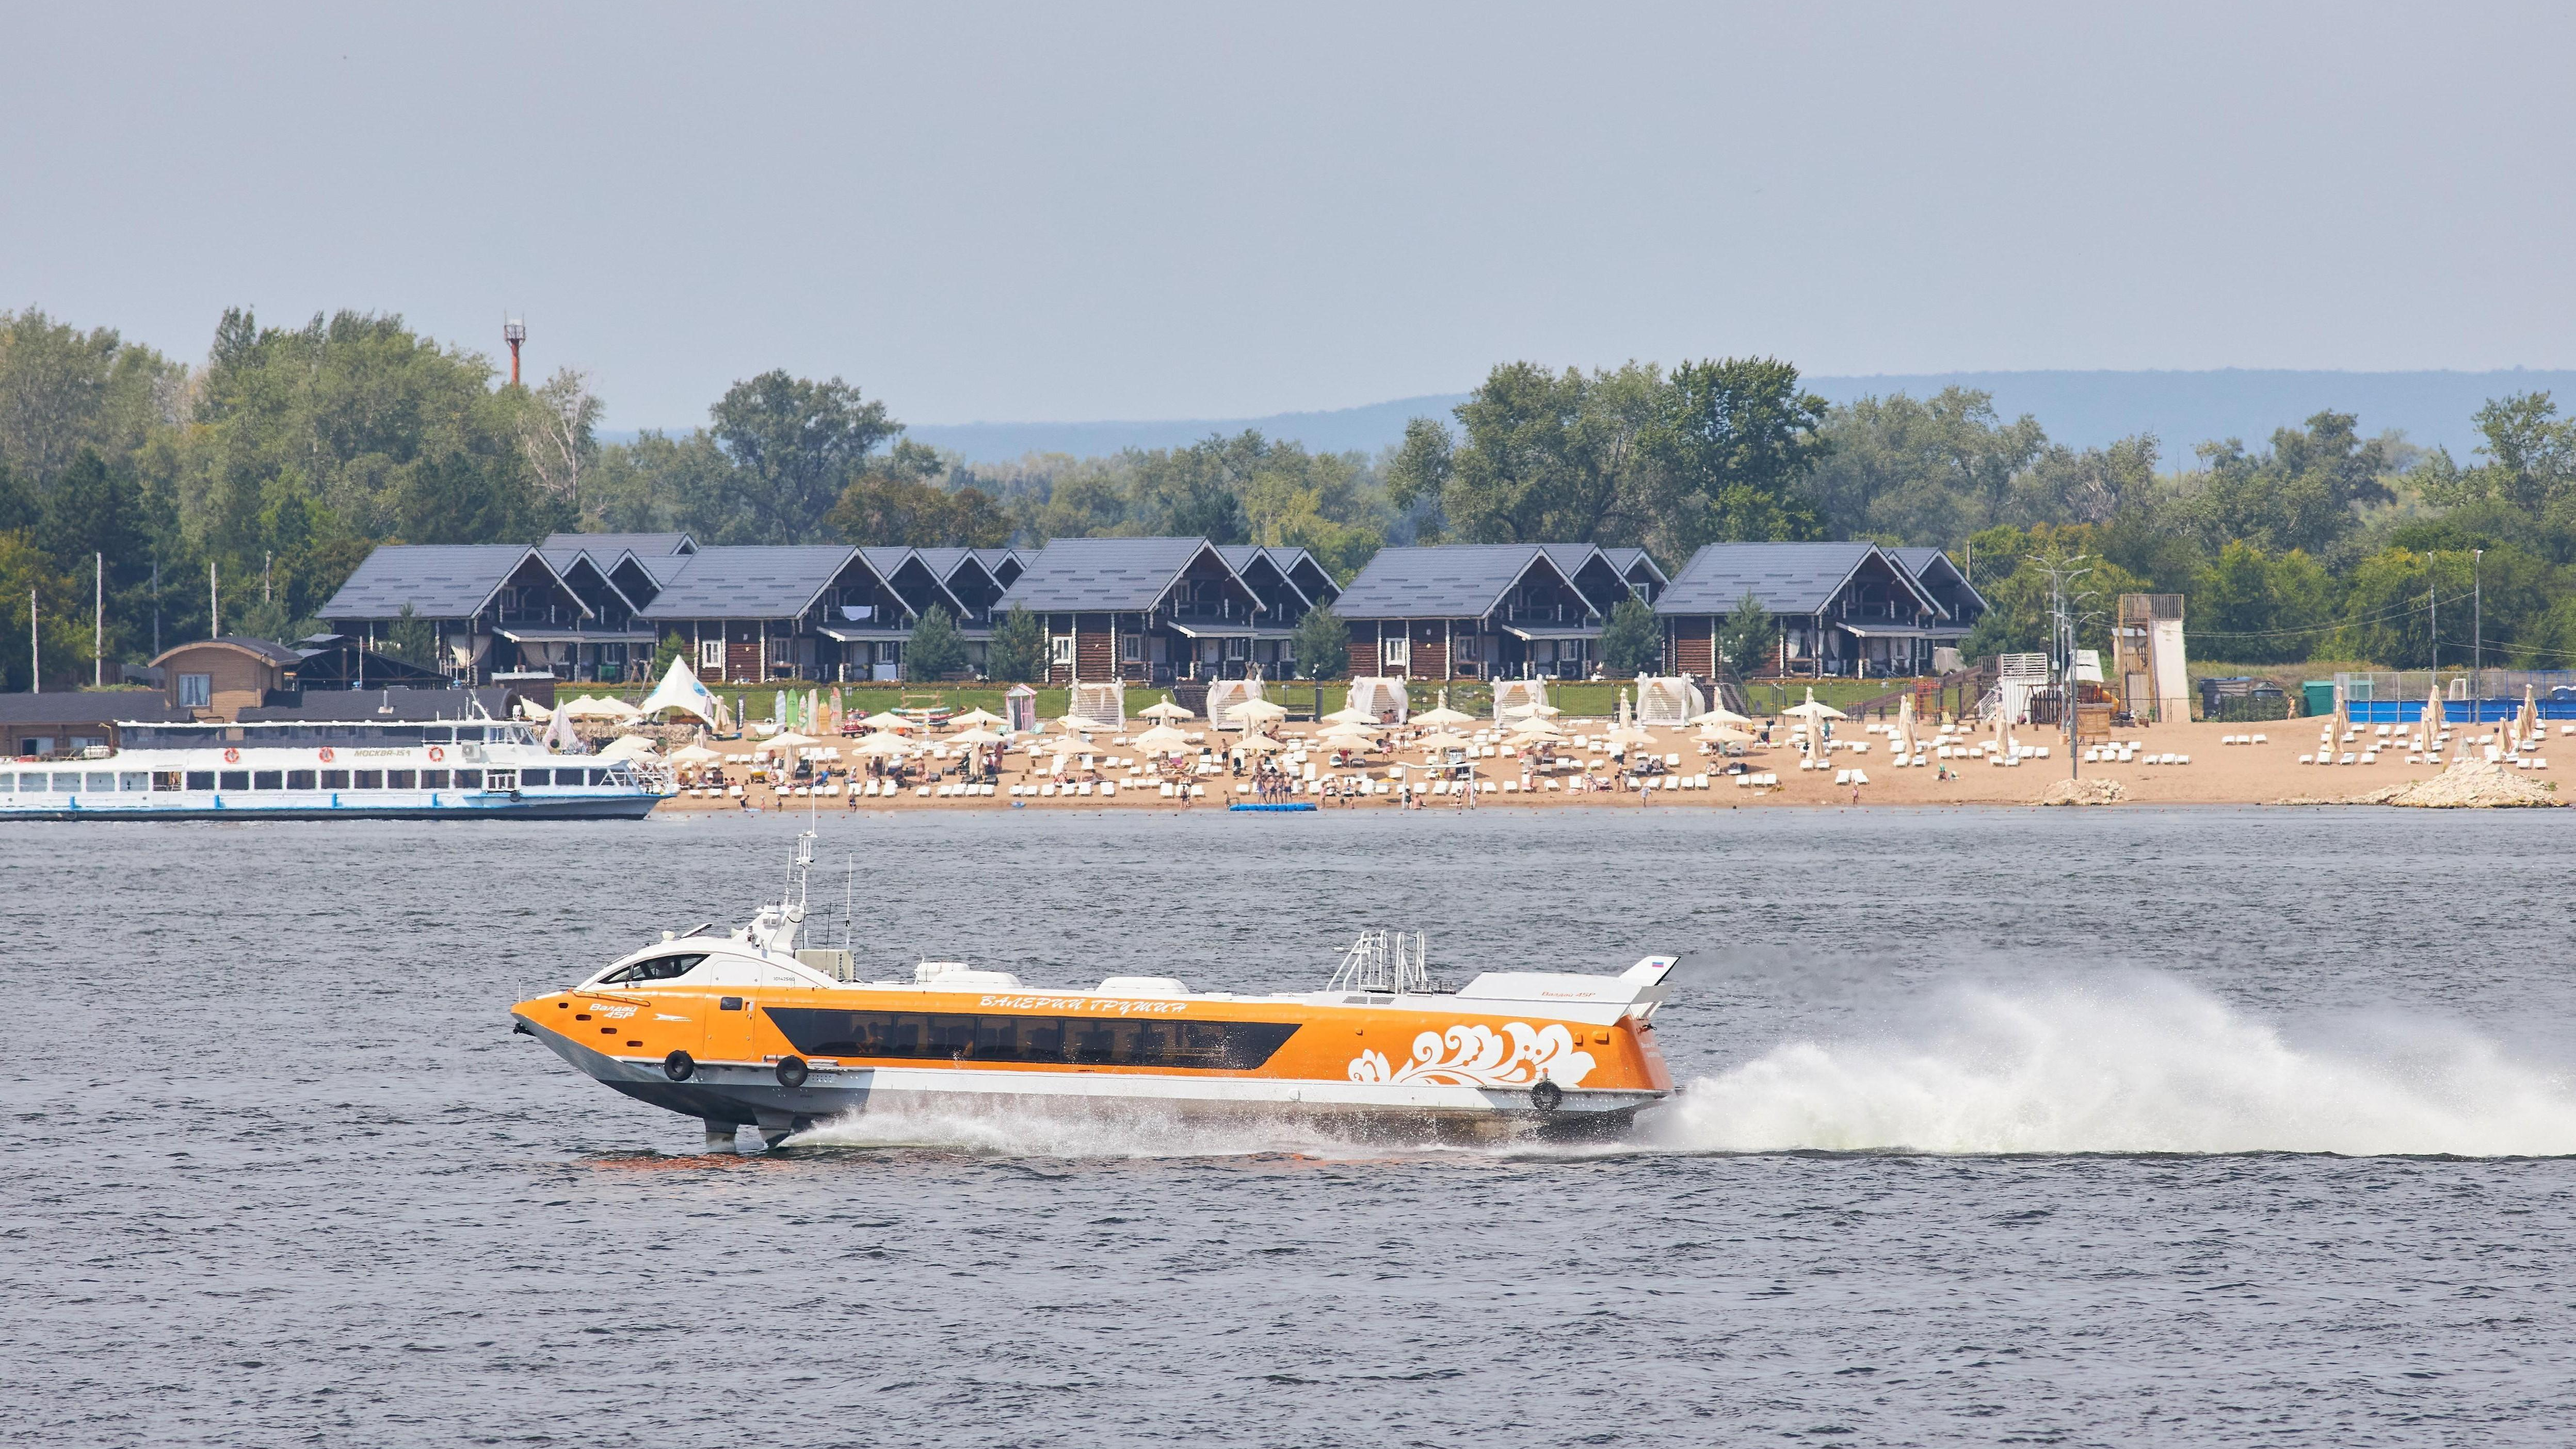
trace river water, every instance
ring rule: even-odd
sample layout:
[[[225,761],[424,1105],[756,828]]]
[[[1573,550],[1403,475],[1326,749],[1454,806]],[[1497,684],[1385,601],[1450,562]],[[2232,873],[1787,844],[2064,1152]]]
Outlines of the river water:
[[[1598,811],[1265,816],[1005,813],[824,818],[815,895],[838,897],[856,855],[862,959],[963,958],[1053,984],[1135,972],[1253,991],[1318,984],[1351,933],[1377,923],[1427,930],[1435,966],[1619,970],[1646,953],[1688,952],[1659,1033],[1688,1096],[1616,1149],[1400,1152],[1119,1121],[911,1119],[836,1125],[769,1157],[697,1157],[699,1124],[614,1096],[507,1029],[512,998],[567,983],[661,929],[735,919],[777,887],[793,830],[775,815],[596,824],[0,825],[8,1142],[0,1199],[0,1444],[990,1445],[2425,1444],[2564,1443],[2576,1404],[2576,1130],[2567,829],[2560,812]]]

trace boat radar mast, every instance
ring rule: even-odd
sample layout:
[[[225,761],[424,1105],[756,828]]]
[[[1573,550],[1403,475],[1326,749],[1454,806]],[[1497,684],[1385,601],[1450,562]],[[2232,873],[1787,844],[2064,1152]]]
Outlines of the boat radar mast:
[[[807,881],[816,835],[810,828],[798,836],[779,903],[763,905],[751,922],[734,933],[734,937],[767,952],[786,954],[794,952],[797,934],[808,913]]]

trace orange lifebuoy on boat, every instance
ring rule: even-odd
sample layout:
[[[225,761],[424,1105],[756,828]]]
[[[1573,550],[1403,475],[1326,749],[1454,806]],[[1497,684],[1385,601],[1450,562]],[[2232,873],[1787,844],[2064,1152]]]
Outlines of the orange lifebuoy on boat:
[[[335,752],[330,746],[324,746],[318,750],[319,762],[327,764],[333,762],[335,758]]]
[[[238,749],[229,747],[224,751],[223,758],[226,763],[238,763],[240,759],[240,753]]]
[[[443,748],[432,744],[427,751],[427,758],[433,762],[442,761],[445,757]]]

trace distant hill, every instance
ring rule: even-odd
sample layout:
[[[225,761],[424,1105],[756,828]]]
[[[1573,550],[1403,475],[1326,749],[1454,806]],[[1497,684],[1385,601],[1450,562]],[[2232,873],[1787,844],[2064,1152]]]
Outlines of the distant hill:
[[[1924,397],[1952,384],[1989,391],[2005,417],[2033,413],[2054,440],[2092,447],[2145,430],[2159,436],[2167,464],[2188,459],[2195,443],[2233,436],[2257,445],[2275,429],[2328,409],[2357,413],[2365,435],[2396,427],[2417,443],[2447,446],[2464,461],[2479,439],[2469,419],[2487,399],[2517,392],[2548,390],[2576,413],[2576,371],[2360,372],[2225,369],[2201,371],[2025,371],[1809,378],[1808,384],[1835,403],[1898,391]],[[1101,455],[1129,447],[1170,447],[1249,428],[1320,451],[1376,450],[1399,441],[1406,420],[1421,415],[1446,417],[1465,395],[1426,395],[1345,409],[1241,418],[1099,422],[914,424],[907,431],[913,439],[957,452],[971,462],[1006,463],[1033,451]]]

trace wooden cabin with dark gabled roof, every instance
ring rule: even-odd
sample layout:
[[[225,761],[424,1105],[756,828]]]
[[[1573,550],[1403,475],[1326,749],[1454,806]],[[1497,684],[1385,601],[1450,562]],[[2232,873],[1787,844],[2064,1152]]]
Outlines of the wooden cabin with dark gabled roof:
[[[657,631],[681,634],[700,677],[710,683],[757,684],[781,679],[850,681],[893,676],[914,617],[910,603],[882,577],[856,547],[835,546],[717,546],[698,549],[671,572],[655,601],[638,614]]]
[[[1584,678],[1605,617],[1545,544],[1395,546],[1380,550],[1352,581],[1335,606],[1350,627],[1351,670],[1355,674],[1424,678]],[[1587,563],[1598,555],[1589,545],[1562,546]]]
[[[1340,590],[1307,549],[1292,546],[1220,545],[1218,552],[1265,607],[1252,636],[1249,662],[1267,679],[1289,678],[1295,673],[1294,638],[1298,625],[1313,608],[1338,598]]]
[[[1942,609],[1903,564],[1879,546],[1866,542],[1758,542],[1710,544],[1697,551],[1665,590],[1655,609],[1664,624],[1666,668],[1701,679],[1714,675],[1717,637],[1749,593],[1780,631],[1770,668],[1783,675],[1914,675],[1929,665],[1933,631],[1942,621]]]
[[[536,548],[519,545],[382,545],[373,550],[318,614],[336,632],[361,638],[368,649],[380,649],[408,619],[427,625],[438,646],[440,670],[450,678],[478,684],[496,673],[536,669],[568,673],[575,651],[598,616]]]
[[[638,603],[616,584],[611,565],[621,562],[632,563],[632,555],[622,550],[604,565],[599,556],[586,549],[548,548],[539,549],[562,580],[592,609],[593,617],[583,622],[571,646],[568,678],[583,681],[620,682],[640,679],[652,656],[655,639],[652,630],[634,619]]]
[[[1027,567],[996,605],[997,612],[1021,605],[1043,620],[1049,637],[1049,679],[1053,683],[1127,681],[1164,685],[1183,679],[1242,678],[1265,608],[1214,545],[1203,538],[1060,538],[1023,557]]]

